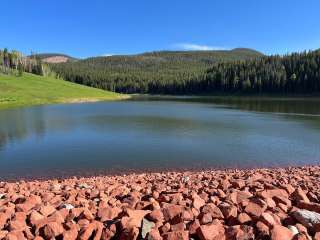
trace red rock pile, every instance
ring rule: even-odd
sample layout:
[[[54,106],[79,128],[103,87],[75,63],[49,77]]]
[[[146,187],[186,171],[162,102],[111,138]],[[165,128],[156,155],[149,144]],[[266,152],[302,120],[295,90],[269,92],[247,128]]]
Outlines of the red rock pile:
[[[64,239],[68,240],[79,239],[118,239],[181,240],[197,239],[204,240],[223,240],[227,239],[246,240],[252,239],[295,240],[320,239],[320,167],[304,167],[302,168],[238,170],[197,172],[171,173],[134,174],[124,176],[98,177],[73,179],[8,183],[4,182],[0,183],[0,239],[16,240],[29,239]]]

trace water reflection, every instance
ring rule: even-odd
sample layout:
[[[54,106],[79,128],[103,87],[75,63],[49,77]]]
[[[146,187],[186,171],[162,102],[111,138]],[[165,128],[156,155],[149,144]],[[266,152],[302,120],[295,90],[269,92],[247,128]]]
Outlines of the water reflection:
[[[312,164],[320,161],[319,141],[320,137],[320,113],[319,102],[311,99],[301,100],[214,98],[190,98],[160,99],[149,98],[131,101],[41,106],[0,111],[0,178],[54,175],[90,174],[101,172],[153,169],[192,168],[273,166],[293,164]]]
[[[44,136],[46,129],[45,122],[44,111],[43,107],[37,107],[35,108],[27,108],[4,110],[0,110],[0,149],[3,148],[7,144],[18,142],[32,135],[36,136],[37,138],[41,138]]]

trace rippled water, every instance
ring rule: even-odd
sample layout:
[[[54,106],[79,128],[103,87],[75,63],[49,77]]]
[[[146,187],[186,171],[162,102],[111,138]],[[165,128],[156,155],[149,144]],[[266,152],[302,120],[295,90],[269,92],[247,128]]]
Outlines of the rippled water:
[[[317,164],[320,160],[320,100],[249,99],[245,98],[199,98],[149,99],[118,102],[105,102],[81,104],[51,105],[5,110],[0,111],[0,178],[45,177],[79,174],[84,175],[99,173],[112,173],[116,171],[183,169],[206,168],[280,166],[310,164]]]

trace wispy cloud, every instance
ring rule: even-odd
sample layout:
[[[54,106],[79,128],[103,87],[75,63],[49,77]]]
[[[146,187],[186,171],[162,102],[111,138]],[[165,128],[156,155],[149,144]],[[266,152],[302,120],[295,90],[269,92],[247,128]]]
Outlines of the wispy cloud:
[[[101,56],[106,57],[107,57],[115,55],[116,54],[109,53],[104,54]]]
[[[179,44],[174,44],[174,47],[179,49],[186,50],[196,50],[200,51],[213,50],[225,50],[225,48],[216,46],[205,45],[189,43],[177,43]]]

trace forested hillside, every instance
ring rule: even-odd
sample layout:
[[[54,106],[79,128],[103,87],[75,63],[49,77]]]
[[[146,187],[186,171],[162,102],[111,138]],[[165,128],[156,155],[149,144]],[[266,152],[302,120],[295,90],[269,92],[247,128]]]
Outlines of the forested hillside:
[[[262,93],[294,93],[292,94],[316,93],[320,93],[320,50],[317,51],[298,53],[285,56],[271,56],[243,62],[227,63],[222,63],[216,64],[206,72],[205,77],[200,83],[196,82],[190,82],[192,93],[231,92]]]
[[[216,63],[221,62],[242,61],[250,59],[255,59],[264,55],[251,49],[236,49],[229,51],[172,51],[152,52],[138,55],[126,56],[94,57],[75,62],[71,62],[52,65],[53,70],[65,79],[74,82],[100,88],[118,92],[133,93],[178,93],[188,91],[185,87],[188,83],[202,80],[207,69]]]
[[[236,49],[231,51],[185,52],[155,52],[132,56],[119,56],[91,58],[77,62],[52,65],[54,71],[67,80],[74,82],[118,92],[133,93],[174,94],[204,94],[227,93],[233,94],[242,93],[264,94],[269,93],[292,94],[311,94],[320,92],[320,50],[293,54],[282,56],[265,56],[252,50],[244,49]]]

